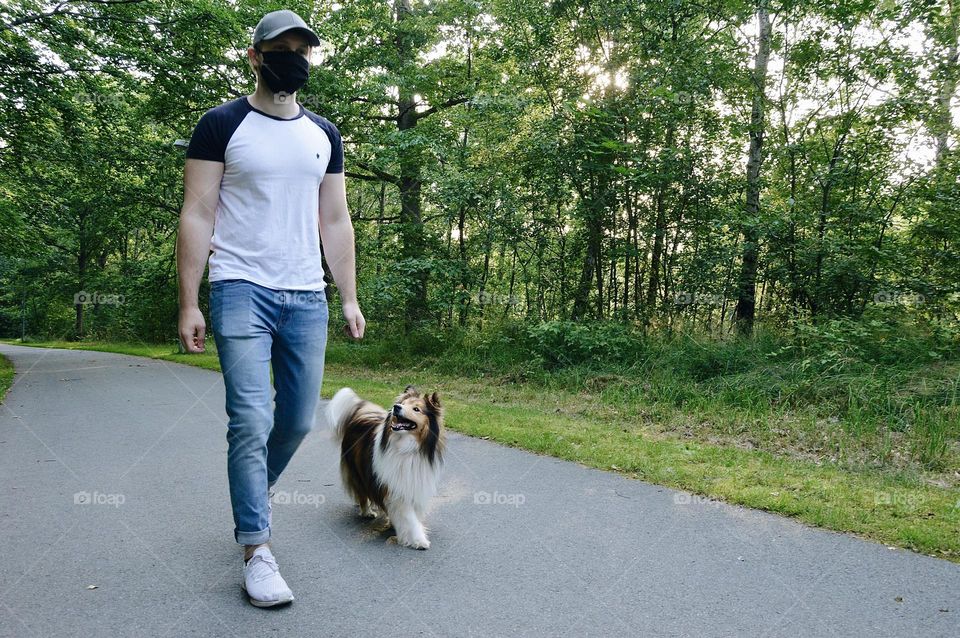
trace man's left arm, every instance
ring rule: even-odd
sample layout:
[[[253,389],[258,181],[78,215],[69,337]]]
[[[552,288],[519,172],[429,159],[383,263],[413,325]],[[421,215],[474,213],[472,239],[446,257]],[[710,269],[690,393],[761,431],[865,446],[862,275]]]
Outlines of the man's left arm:
[[[321,184],[319,198],[319,225],[324,255],[339,292],[344,317],[347,322],[350,335],[357,339],[363,338],[365,321],[358,304],[356,289],[356,269],[354,229],[348,212],[345,188],[345,173],[340,173],[326,173]]]

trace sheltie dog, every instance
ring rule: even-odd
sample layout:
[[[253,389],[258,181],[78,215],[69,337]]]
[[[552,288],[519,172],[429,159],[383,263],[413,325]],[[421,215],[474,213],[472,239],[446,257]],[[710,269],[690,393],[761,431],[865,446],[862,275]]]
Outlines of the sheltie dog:
[[[430,499],[435,493],[445,444],[442,407],[437,393],[422,394],[412,385],[406,387],[389,411],[371,402],[361,399],[351,388],[341,388],[328,405],[328,415],[341,445],[341,472],[345,488],[356,502],[362,515],[368,517],[386,516],[396,532],[396,540],[401,545],[424,550],[431,546],[422,522]]]

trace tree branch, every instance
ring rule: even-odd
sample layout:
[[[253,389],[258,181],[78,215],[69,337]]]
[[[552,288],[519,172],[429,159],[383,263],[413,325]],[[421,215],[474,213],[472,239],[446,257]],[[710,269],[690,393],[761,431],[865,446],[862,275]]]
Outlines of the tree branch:
[[[439,105],[436,105],[424,111],[415,114],[415,119],[418,121],[432,114],[444,109],[469,101],[470,97],[457,97],[449,100]]]
[[[396,121],[400,118],[397,116],[388,116],[366,115],[359,115],[363,119],[369,120],[388,121]]]
[[[381,181],[385,181],[393,184],[399,187],[400,185],[400,178],[362,162],[356,162],[356,165],[372,174]],[[370,177],[357,174],[355,176],[360,179],[367,179]]]
[[[353,218],[353,221],[376,222],[398,221],[401,219],[398,215],[393,217],[368,217],[370,218],[357,217]]]
[[[383,181],[378,177],[374,175],[367,175],[353,172],[349,171],[345,171],[345,176],[351,178],[358,179],[366,181]]]
[[[14,27],[40,21],[48,17],[70,13],[65,7],[77,1],[78,0],[65,0],[61,2],[49,12],[29,15],[16,19],[9,23],[0,23],[0,31],[12,29]],[[86,0],[87,2],[104,5],[135,4],[145,2],[148,0]],[[110,17],[108,16],[97,16],[100,17]]]
[[[350,97],[347,102],[354,103],[364,103],[373,104],[381,106],[385,103],[398,106],[399,105],[398,101],[386,99],[377,101],[366,98],[360,97]]]

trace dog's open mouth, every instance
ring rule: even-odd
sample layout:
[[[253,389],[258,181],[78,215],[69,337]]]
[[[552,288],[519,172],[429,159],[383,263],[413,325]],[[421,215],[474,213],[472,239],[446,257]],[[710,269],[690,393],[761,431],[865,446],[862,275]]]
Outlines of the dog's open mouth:
[[[409,430],[414,430],[418,425],[414,422],[401,416],[394,415],[394,421],[391,425],[391,429],[394,431]]]

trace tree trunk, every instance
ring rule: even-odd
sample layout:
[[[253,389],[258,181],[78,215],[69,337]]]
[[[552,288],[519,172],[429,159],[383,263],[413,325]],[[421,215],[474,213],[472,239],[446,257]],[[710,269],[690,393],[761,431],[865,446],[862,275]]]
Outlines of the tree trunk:
[[[651,256],[650,273],[646,298],[646,322],[648,322],[656,306],[657,295],[660,287],[660,271],[665,242],[666,226],[666,194],[671,176],[665,175],[658,186],[655,202],[655,222],[653,251]],[[664,150],[664,158],[673,153],[675,133],[675,124],[671,121],[666,131]]]
[[[594,271],[603,272],[600,263],[599,246],[602,234],[599,226],[600,224],[595,210],[587,213],[587,226],[586,233],[587,253],[583,263],[579,282],[575,293],[573,309],[571,315],[571,320],[578,321],[584,318],[587,313],[589,294]],[[598,283],[599,293],[602,297],[602,274]]]
[[[630,311],[629,301],[630,287],[630,283],[632,274],[631,267],[631,255],[634,249],[636,243],[635,234],[635,219],[632,204],[632,194],[629,185],[629,181],[625,186],[624,201],[627,214],[627,231],[624,246],[625,257],[624,262],[624,274],[622,300],[622,305],[626,317],[629,317]]]
[[[931,124],[931,128],[936,140],[936,165],[938,169],[943,165],[949,148],[949,136],[953,127],[952,122],[951,103],[957,88],[958,78],[958,14],[956,0],[947,0],[945,9],[947,13],[945,17],[946,25],[947,46],[946,59],[942,62],[937,101],[937,112]]]
[[[399,185],[401,206],[400,221],[401,258],[405,260],[421,260],[426,256],[421,208],[421,195],[420,162],[414,149],[400,157]],[[419,267],[411,270],[412,293],[407,299],[405,316],[408,325],[427,317],[427,268]],[[395,0],[395,14],[398,27],[395,43],[400,67],[415,64],[415,53],[401,23],[414,12],[410,0]],[[415,128],[417,124],[416,101],[411,87],[400,85],[399,90],[397,127],[401,132]]]
[[[758,48],[754,63],[752,108],[750,127],[750,143],[746,174],[746,188],[744,212],[746,219],[742,229],[743,245],[741,267],[738,283],[737,302],[734,312],[734,319],[739,335],[746,336],[752,335],[756,311],[756,279],[758,270],[760,197],[760,175],[764,134],[765,90],[770,47],[771,22],[764,0],[760,0],[757,11],[759,34]]]
[[[830,199],[835,176],[836,167],[840,160],[848,129],[839,135],[834,145],[828,165],[826,180],[821,182],[821,202],[817,227],[817,249],[815,266],[813,290],[808,294],[811,316],[818,316],[823,308],[822,284],[823,264],[825,256],[825,242],[828,218],[830,210]]]
[[[502,301],[504,307],[501,319],[505,320],[509,313],[512,309],[514,297],[514,292],[516,280],[515,278],[516,272],[516,264],[518,253],[517,244],[514,244],[511,262],[510,279],[507,298]]]
[[[595,281],[597,292],[596,316],[600,316],[602,312],[603,286],[602,244],[603,230],[603,216],[606,200],[606,181],[602,175],[591,172],[587,192],[577,186],[581,204],[584,208],[584,215],[586,247],[586,254],[581,271],[579,282],[575,292],[571,320],[576,321],[582,320],[588,314],[591,282]]]
[[[79,340],[83,338],[84,334],[84,314],[86,299],[80,299],[79,302],[75,302],[75,314],[74,339]],[[85,273],[87,257],[82,238],[81,243],[77,257],[78,269],[78,279],[79,285],[78,290],[89,294],[89,291],[84,291],[85,281]]]

